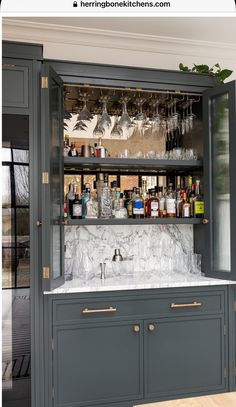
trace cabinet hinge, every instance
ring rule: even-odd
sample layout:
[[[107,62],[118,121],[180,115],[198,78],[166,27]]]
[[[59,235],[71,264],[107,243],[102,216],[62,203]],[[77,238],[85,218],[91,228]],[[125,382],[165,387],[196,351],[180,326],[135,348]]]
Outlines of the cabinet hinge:
[[[49,173],[47,172],[42,172],[42,184],[49,184]]]
[[[45,279],[49,279],[50,271],[49,267],[43,267],[42,270],[43,278]]]
[[[227,376],[227,368],[224,368],[224,378],[228,377]]]
[[[224,333],[225,337],[227,333],[227,327],[228,326],[224,325]]]
[[[236,301],[234,301],[234,311],[236,311]]]
[[[234,368],[234,374],[236,377],[236,365]]]
[[[52,398],[54,399],[55,398],[55,394],[54,385],[52,388]]]
[[[44,89],[48,89],[48,77],[46,76],[42,76],[41,79],[41,88]]]

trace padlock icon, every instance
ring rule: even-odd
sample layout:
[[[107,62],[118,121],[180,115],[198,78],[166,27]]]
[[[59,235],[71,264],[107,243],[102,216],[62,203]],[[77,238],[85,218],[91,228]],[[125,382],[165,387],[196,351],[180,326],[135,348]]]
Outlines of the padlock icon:
[[[73,3],[73,7],[78,7],[78,5],[77,1],[74,1]]]

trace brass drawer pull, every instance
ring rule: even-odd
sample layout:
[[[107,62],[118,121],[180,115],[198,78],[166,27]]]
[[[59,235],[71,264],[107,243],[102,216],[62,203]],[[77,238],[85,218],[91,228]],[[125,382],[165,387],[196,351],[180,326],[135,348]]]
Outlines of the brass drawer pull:
[[[101,313],[109,313],[116,312],[117,310],[117,308],[113,307],[108,307],[110,308],[94,309],[90,309],[86,308],[82,310],[82,314],[86,314]]]
[[[133,332],[135,333],[139,333],[140,331],[140,325],[139,324],[135,324],[134,326],[133,324]]]
[[[148,323],[148,329],[150,332],[154,332],[156,328],[155,324],[154,323],[150,323],[149,325]]]
[[[186,303],[180,304],[182,303],[177,304],[175,303],[171,303],[170,307],[172,308],[170,309],[181,308],[186,308],[197,307],[201,307],[203,303],[195,301],[192,303]]]

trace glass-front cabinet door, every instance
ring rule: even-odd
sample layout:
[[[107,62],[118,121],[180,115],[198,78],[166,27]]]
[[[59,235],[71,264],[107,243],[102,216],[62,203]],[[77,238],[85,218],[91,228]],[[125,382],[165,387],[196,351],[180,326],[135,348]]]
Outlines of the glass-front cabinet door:
[[[210,222],[205,226],[206,248],[205,259],[206,275],[226,279],[236,279],[236,185],[235,181],[236,167],[236,160],[235,156],[236,146],[236,82],[230,82],[207,91],[204,95],[204,103],[203,107],[205,116],[206,132],[204,136],[205,140],[205,149],[204,153],[205,161],[204,165],[205,171],[204,177],[205,191],[205,216]]]
[[[63,157],[62,153],[63,137],[63,93],[62,82],[60,78],[49,65],[44,65],[41,80],[42,124],[42,263],[43,285],[43,290],[50,290],[59,286],[64,283],[64,227],[62,223],[63,215]]]

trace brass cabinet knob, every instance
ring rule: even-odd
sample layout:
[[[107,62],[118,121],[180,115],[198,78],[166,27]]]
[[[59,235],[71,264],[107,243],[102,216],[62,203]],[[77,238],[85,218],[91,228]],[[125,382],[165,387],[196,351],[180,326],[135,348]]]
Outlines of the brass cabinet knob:
[[[42,224],[42,221],[38,220],[36,223],[36,224],[39,228]]]
[[[205,218],[201,221],[203,222],[201,223],[205,225],[209,223],[209,220]]]
[[[148,330],[151,332],[155,331],[156,327],[154,323],[150,323],[149,325],[148,323]]]
[[[139,324],[135,324],[134,326],[133,324],[133,332],[135,333],[139,333],[140,331],[140,325]]]

